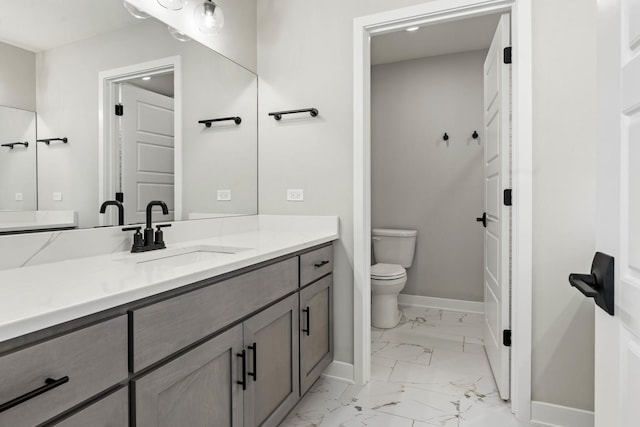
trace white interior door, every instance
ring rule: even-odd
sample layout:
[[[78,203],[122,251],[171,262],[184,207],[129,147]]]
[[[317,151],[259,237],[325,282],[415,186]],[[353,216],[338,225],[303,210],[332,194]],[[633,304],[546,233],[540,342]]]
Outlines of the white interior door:
[[[510,329],[510,293],[509,272],[510,212],[503,200],[503,191],[510,186],[510,65],[504,63],[504,49],[510,45],[510,15],[504,13],[501,17],[484,64],[484,95],[485,189],[485,254],[484,293],[485,303],[484,342],[489,361],[502,399],[508,399],[510,392],[510,350],[503,342],[503,331]]]
[[[595,351],[595,426],[600,427],[618,426],[629,427],[640,425],[640,406],[638,402],[640,394],[640,100],[640,0],[598,0],[599,16],[598,38],[599,118],[597,213],[597,249],[615,257],[615,296],[614,317],[596,306]]]
[[[174,99],[128,84],[122,84],[120,88],[120,98],[124,111],[120,121],[121,131],[120,139],[121,151],[121,189],[124,194],[125,224],[145,222],[145,208],[149,201],[156,200],[165,201],[170,211],[170,216],[162,215],[159,210],[154,210],[154,221],[172,221],[174,217]]]

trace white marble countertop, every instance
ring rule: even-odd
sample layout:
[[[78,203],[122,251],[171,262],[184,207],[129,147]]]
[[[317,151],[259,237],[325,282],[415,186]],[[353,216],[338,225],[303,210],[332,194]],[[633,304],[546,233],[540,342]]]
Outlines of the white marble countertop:
[[[336,227],[332,229],[301,231],[299,227],[294,231],[283,231],[282,227],[229,234],[198,240],[168,244],[168,249],[140,254],[124,252],[68,260],[0,271],[0,342],[52,326],[216,276],[338,239],[337,218]],[[248,248],[234,254],[210,254],[203,260],[190,261],[181,265],[177,263],[149,262],[136,263],[134,259],[142,260],[189,250],[196,246],[208,245]]]

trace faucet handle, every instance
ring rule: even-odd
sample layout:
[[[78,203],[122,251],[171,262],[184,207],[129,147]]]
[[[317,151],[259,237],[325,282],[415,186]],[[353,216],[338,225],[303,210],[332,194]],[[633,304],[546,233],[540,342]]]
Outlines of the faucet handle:
[[[156,224],[156,229],[154,241],[155,244],[158,245],[164,246],[164,241],[162,228],[170,227],[173,225],[171,224]]]
[[[140,247],[144,246],[143,237],[141,231],[141,226],[134,226],[132,227],[127,227],[122,229],[122,231],[135,231],[133,238],[132,252],[137,252]]]

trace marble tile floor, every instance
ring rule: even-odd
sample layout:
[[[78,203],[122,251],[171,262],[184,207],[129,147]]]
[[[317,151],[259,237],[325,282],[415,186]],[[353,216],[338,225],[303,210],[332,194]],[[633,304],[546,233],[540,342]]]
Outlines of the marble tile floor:
[[[530,425],[517,421],[510,412],[508,404],[500,400],[482,344],[482,315],[402,305],[403,318],[396,328],[388,330],[372,329],[372,379],[365,387],[354,386],[334,379],[321,377],[281,424],[281,427],[352,427],[359,426],[382,427],[524,427]]]

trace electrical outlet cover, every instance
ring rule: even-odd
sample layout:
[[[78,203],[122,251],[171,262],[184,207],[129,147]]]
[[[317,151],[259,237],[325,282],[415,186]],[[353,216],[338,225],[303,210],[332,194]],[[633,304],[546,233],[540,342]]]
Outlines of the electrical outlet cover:
[[[23,201],[24,199],[23,193],[15,193],[15,201]]]
[[[304,201],[304,190],[302,189],[287,189],[287,201],[293,201],[300,202]]]
[[[220,201],[231,201],[232,199],[231,190],[229,189],[220,189],[222,190],[217,190],[217,200]]]
[[[63,197],[63,196],[61,192],[53,192],[53,200],[56,201],[62,201]]]

